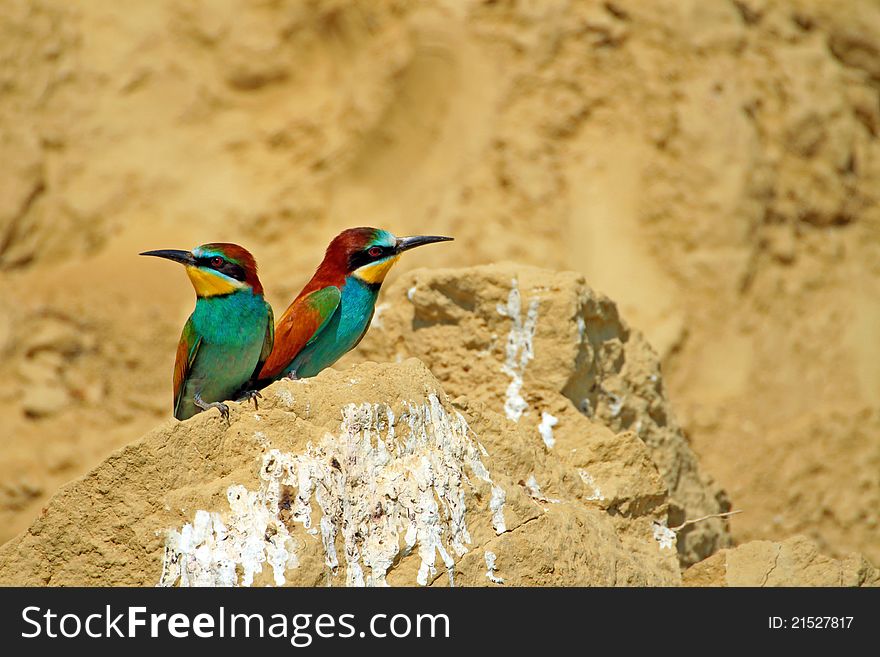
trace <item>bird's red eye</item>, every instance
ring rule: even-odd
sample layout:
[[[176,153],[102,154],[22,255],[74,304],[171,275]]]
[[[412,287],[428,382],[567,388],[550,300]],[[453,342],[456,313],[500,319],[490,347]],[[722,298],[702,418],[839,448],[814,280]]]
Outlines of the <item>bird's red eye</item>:
[[[210,263],[212,267],[219,267],[223,264],[224,260],[220,257],[216,257],[216,256],[211,258]]]
[[[373,257],[378,257],[382,255],[382,251],[381,247],[376,246],[372,247],[368,250],[369,255]]]

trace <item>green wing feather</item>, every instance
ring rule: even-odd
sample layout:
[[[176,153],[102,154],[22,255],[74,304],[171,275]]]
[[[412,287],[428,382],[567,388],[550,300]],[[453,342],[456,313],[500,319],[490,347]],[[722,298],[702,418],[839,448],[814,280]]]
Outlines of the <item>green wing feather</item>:
[[[315,340],[326,326],[340,304],[341,292],[337,286],[327,286],[298,298],[292,303],[281,317],[275,330],[276,335],[274,348],[263,366],[259,376],[259,380],[271,380],[279,376],[305,346]]]
[[[269,357],[273,349],[275,334],[275,328],[274,313],[272,307],[266,302],[267,312],[267,326],[263,344],[259,359],[252,376],[252,380],[256,380],[266,361]]]
[[[201,337],[197,334],[191,316],[184,327],[178,346],[175,363],[173,379],[174,405],[174,413],[176,417],[188,376],[201,344]]]
[[[307,346],[317,339],[333,315],[341,301],[341,292],[339,288],[334,286],[330,286],[317,291],[311,294],[307,297],[309,306],[314,310],[321,319],[320,323],[312,336],[304,346]]]

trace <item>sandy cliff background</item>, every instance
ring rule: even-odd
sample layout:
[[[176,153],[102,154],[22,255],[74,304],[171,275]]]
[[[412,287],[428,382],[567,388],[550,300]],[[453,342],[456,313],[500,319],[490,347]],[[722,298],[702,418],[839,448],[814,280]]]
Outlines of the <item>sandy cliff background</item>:
[[[869,0],[549,0],[540,2],[444,0],[363,2],[335,0],[90,2],[0,1],[0,281],[0,542],[25,529],[57,488],[169,416],[174,347],[193,302],[192,288],[179,268],[135,255],[146,248],[189,248],[207,241],[241,242],[256,255],[269,297],[279,314],[309,277],[329,239],[345,226],[376,224],[399,234],[454,234],[456,242],[405,256],[388,281],[415,267],[459,267],[505,260],[583,273],[591,286],[615,299],[628,323],[643,332],[659,354],[673,408],[702,464],[742,513],[730,521],[735,541],[806,534],[831,556],[857,550],[880,563],[880,211],[875,203],[880,185],[880,4]],[[365,358],[353,353],[341,366]]]

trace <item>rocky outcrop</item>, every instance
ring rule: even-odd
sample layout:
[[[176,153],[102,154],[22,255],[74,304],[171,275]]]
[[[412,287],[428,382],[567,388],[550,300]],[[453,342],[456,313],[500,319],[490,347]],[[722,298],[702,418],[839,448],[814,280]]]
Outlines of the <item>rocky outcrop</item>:
[[[880,571],[857,553],[838,560],[821,554],[816,544],[802,536],[796,536],[781,542],[753,541],[732,549],[725,549],[685,571],[683,575],[684,586],[746,586],[750,587],[783,586],[880,586]]]
[[[0,583],[7,585],[415,585],[674,585],[681,582],[673,535],[666,527],[668,503],[665,486],[652,461],[647,447],[630,433],[618,438],[609,430],[574,413],[580,429],[559,437],[566,449],[547,450],[526,423],[512,423],[477,399],[450,399],[423,363],[411,358],[399,364],[362,364],[344,371],[329,370],[309,381],[282,381],[266,389],[259,409],[234,403],[229,426],[212,410],[183,423],[172,420],[111,456],[90,473],[60,490],[29,529],[0,548]]]
[[[0,547],[0,585],[233,585],[676,586],[870,585],[880,583],[880,573],[860,555],[834,560],[804,537],[778,543],[756,541],[731,549],[725,520],[714,516],[729,509],[724,495],[703,473],[669,405],[656,355],[640,334],[627,326],[610,300],[590,290],[582,276],[514,265],[497,265],[459,270],[419,270],[398,280],[384,295],[372,328],[354,361],[367,356],[376,360],[328,370],[313,379],[279,382],[266,389],[259,408],[233,403],[229,425],[213,410],[183,422],[171,420],[113,454],[85,476],[60,489],[26,531]],[[84,350],[65,331],[34,331],[33,344]]]
[[[645,444],[669,491],[670,521],[672,525],[730,509],[723,493],[700,470],[695,456],[675,419],[664,388],[658,357],[639,332],[628,327],[612,301],[590,289],[581,275],[509,264],[460,269],[419,270],[399,279],[385,294],[377,327],[365,340],[360,352],[377,361],[416,357],[425,362],[450,394],[478,400],[520,426],[538,450],[562,460],[596,483],[609,507],[625,513],[632,500],[625,491],[634,484],[614,465],[634,440]],[[683,563],[694,563],[730,543],[725,521],[716,518],[689,525],[679,534],[678,549]],[[581,438],[596,423],[609,428],[615,438],[584,452]]]

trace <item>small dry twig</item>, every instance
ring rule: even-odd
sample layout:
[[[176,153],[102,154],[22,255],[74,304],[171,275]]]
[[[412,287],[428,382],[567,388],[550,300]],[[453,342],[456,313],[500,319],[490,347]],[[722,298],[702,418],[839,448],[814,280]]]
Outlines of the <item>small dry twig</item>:
[[[687,520],[678,526],[669,528],[672,532],[677,532],[689,525],[713,518],[720,518],[729,517],[741,513],[743,510],[735,510],[727,512],[707,515],[695,519]]]

